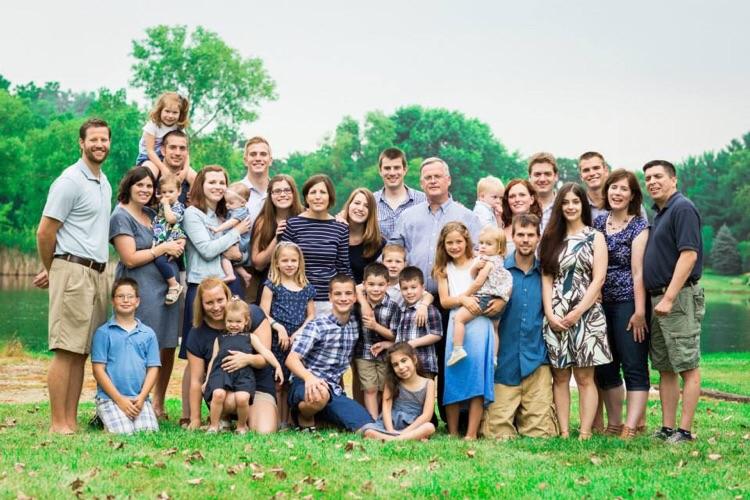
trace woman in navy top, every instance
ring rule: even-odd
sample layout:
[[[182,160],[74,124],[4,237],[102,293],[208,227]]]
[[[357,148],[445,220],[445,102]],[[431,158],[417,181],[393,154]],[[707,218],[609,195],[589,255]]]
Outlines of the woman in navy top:
[[[378,259],[385,244],[385,240],[381,234],[377,217],[376,202],[372,192],[365,188],[357,188],[350,195],[342,211],[343,216],[349,227],[349,259],[354,279],[357,284],[363,283],[364,267]]]
[[[647,359],[649,346],[645,319],[646,295],[642,272],[645,248],[648,237],[648,221],[641,216],[642,194],[636,177],[632,172],[619,168],[611,173],[603,188],[605,213],[595,219],[593,226],[605,235],[608,251],[608,267],[605,282],[602,289],[602,301],[607,321],[607,330],[614,362],[595,367],[595,378],[607,411],[608,424],[607,434],[618,434],[627,439],[633,437],[645,411],[650,387]],[[623,426],[622,419],[623,393],[620,367],[622,370],[627,390],[627,417]]]
[[[337,274],[341,273],[352,276],[349,258],[349,230],[346,224],[336,220],[328,211],[335,205],[335,192],[332,180],[326,175],[318,174],[310,177],[304,184],[302,190],[305,209],[300,215],[288,219],[280,240],[296,243],[302,250],[305,262],[306,277],[315,289],[316,313],[330,311],[330,302],[328,302],[328,286],[331,279]]]

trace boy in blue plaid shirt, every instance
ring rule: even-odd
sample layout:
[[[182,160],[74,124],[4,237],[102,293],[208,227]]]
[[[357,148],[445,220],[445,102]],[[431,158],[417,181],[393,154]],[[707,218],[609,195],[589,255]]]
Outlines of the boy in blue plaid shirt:
[[[418,326],[417,318],[418,306],[422,303],[424,292],[424,276],[421,270],[414,266],[408,266],[402,270],[399,276],[399,284],[404,302],[396,338],[396,342],[407,342],[416,349],[420,369],[424,377],[434,378],[438,372],[438,362],[434,344],[440,341],[442,334],[442,322],[440,314],[436,307],[431,304],[427,306],[427,322],[422,326]]]
[[[137,282],[131,278],[121,278],[114,283],[112,292],[113,318],[98,328],[93,337],[91,356],[93,373],[97,383],[96,412],[109,433],[130,434],[139,431],[158,431],[158,423],[148,396],[156,381],[161,364],[158,343],[154,331],[135,317],[135,312],[140,302]]]
[[[366,424],[374,421],[362,405],[347,397],[340,384],[344,373],[350,365],[359,335],[359,328],[352,310],[357,299],[354,280],[347,275],[337,274],[329,284],[329,298],[332,309],[331,313],[318,316],[307,324],[297,336],[285,363],[292,373],[288,401],[292,416],[303,431],[315,432],[315,420],[317,416],[337,426],[350,431],[357,431]]]
[[[382,351],[374,354],[372,348],[375,343],[385,340],[393,342],[400,320],[400,308],[397,302],[389,298],[387,293],[388,283],[388,270],[383,264],[375,262],[365,266],[363,284],[365,296],[373,311],[373,316],[362,316],[363,330],[355,350],[354,361],[361,388],[364,392],[364,406],[375,420],[379,414],[379,393],[382,393],[385,384],[386,366]]]

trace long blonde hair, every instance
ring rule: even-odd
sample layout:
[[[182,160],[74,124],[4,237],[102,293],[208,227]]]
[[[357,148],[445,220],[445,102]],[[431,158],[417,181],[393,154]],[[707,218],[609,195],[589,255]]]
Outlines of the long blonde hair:
[[[349,196],[344,206],[343,211],[347,223],[351,226],[353,222],[350,218],[348,213],[349,207],[356,195],[361,194],[365,196],[368,206],[368,216],[364,223],[363,240],[363,257],[370,258],[374,256],[380,249],[383,242],[377,218],[377,203],[371,191],[365,188],[356,188]]]
[[[448,234],[454,231],[460,233],[466,242],[465,253],[466,258],[471,259],[473,256],[471,237],[467,226],[460,222],[449,222],[441,230],[437,244],[434,265],[432,271],[432,275],[435,280],[447,277],[446,272],[446,267],[448,263],[453,261],[453,258],[448,255],[445,249],[445,241]]]
[[[299,263],[297,271],[293,277],[295,284],[303,288],[309,284],[305,273],[305,263],[303,254],[298,245],[292,242],[282,241],[277,244],[272,256],[270,265],[268,279],[275,285],[280,285],[282,280],[283,275],[279,268],[279,260],[281,251],[285,249],[292,249],[298,254]]]
[[[207,277],[198,285],[193,305],[193,326],[197,328],[203,324],[204,320],[204,314],[202,300],[202,296],[207,290],[211,290],[215,288],[221,288],[225,295],[227,300],[231,299],[232,294],[225,282],[220,279],[213,277]]]

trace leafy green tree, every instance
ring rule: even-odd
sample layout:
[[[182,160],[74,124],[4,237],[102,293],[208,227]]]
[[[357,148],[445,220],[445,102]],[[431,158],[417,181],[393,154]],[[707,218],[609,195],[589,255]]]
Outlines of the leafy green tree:
[[[714,241],[711,257],[712,267],[717,274],[728,275],[739,275],[742,271],[742,260],[737,248],[738,244],[727,225],[722,225],[717,234]]]
[[[146,96],[153,100],[165,91],[176,91],[188,97],[191,103],[190,115],[193,134],[197,136],[220,125],[236,130],[241,124],[253,121],[257,118],[256,110],[262,101],[276,99],[274,84],[260,58],[243,58],[237,50],[230,47],[215,33],[199,27],[189,34],[186,26],[171,26],[160,25],[146,29],[146,39],[133,41],[133,56],[136,61],[133,65],[132,85],[143,90]]]
[[[710,256],[712,252],[714,242],[715,232],[713,227],[704,224],[701,228],[701,232],[703,244],[704,265],[710,265]]]
[[[562,185],[567,182],[580,182],[577,159],[558,157],[556,159],[558,169],[559,181]]]

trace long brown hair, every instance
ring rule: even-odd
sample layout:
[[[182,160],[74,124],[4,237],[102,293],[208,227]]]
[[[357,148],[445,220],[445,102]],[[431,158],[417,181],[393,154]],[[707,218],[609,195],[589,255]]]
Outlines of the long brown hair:
[[[576,183],[568,182],[559,190],[552,208],[550,219],[544,231],[539,247],[539,254],[541,266],[543,273],[554,276],[559,272],[559,257],[566,244],[567,222],[563,215],[562,204],[566,195],[571,192],[581,201],[581,218],[584,225],[591,226],[591,209],[585,192],[581,186]]]
[[[253,226],[252,235],[254,241],[257,237],[258,244],[258,248],[262,250],[268,247],[276,234],[278,224],[276,220],[276,207],[273,202],[271,193],[275,184],[284,181],[290,186],[292,199],[292,204],[289,209],[289,218],[300,214],[303,210],[302,206],[299,199],[299,193],[295,181],[291,176],[284,174],[279,174],[270,179],[267,190],[267,196],[261,211]]]
[[[214,172],[219,172],[223,174],[228,189],[229,183],[228,176],[224,168],[218,165],[209,165],[202,168],[198,173],[192,184],[189,194],[189,204],[197,208],[205,213],[207,209],[206,199],[203,187],[207,173]],[[223,197],[218,202],[215,212],[217,216],[224,218],[227,213],[226,204]]]
[[[377,206],[375,198],[371,191],[365,188],[356,188],[349,196],[343,208],[344,217],[351,228],[353,222],[349,216],[348,210],[356,195],[361,194],[365,196],[368,206],[368,215],[364,224],[363,241],[363,257],[368,258],[372,257],[380,250],[383,240],[380,230],[377,218]]]
[[[452,258],[447,253],[445,249],[445,241],[448,234],[454,231],[458,232],[466,240],[465,256],[469,259],[473,258],[472,242],[470,234],[467,226],[460,222],[448,222],[442,229],[439,236],[436,248],[436,252],[434,264],[432,271],[432,276],[435,280],[446,277],[446,267],[449,262],[452,262]]]
[[[391,361],[391,354],[401,353],[405,354],[413,360],[418,375],[423,376],[419,362],[415,349],[407,342],[398,342],[390,347],[386,352],[385,358],[386,368],[386,384],[390,391],[392,400],[394,400],[398,397],[399,391],[399,379],[394,370]]]
[[[533,199],[529,212],[530,213],[535,215],[541,219],[542,217],[542,209],[539,203],[535,189],[527,179],[513,179],[506,185],[502,201],[503,212],[502,217],[503,224],[507,226],[511,224],[513,215],[508,200],[510,191],[515,185],[520,184],[524,185]]]

